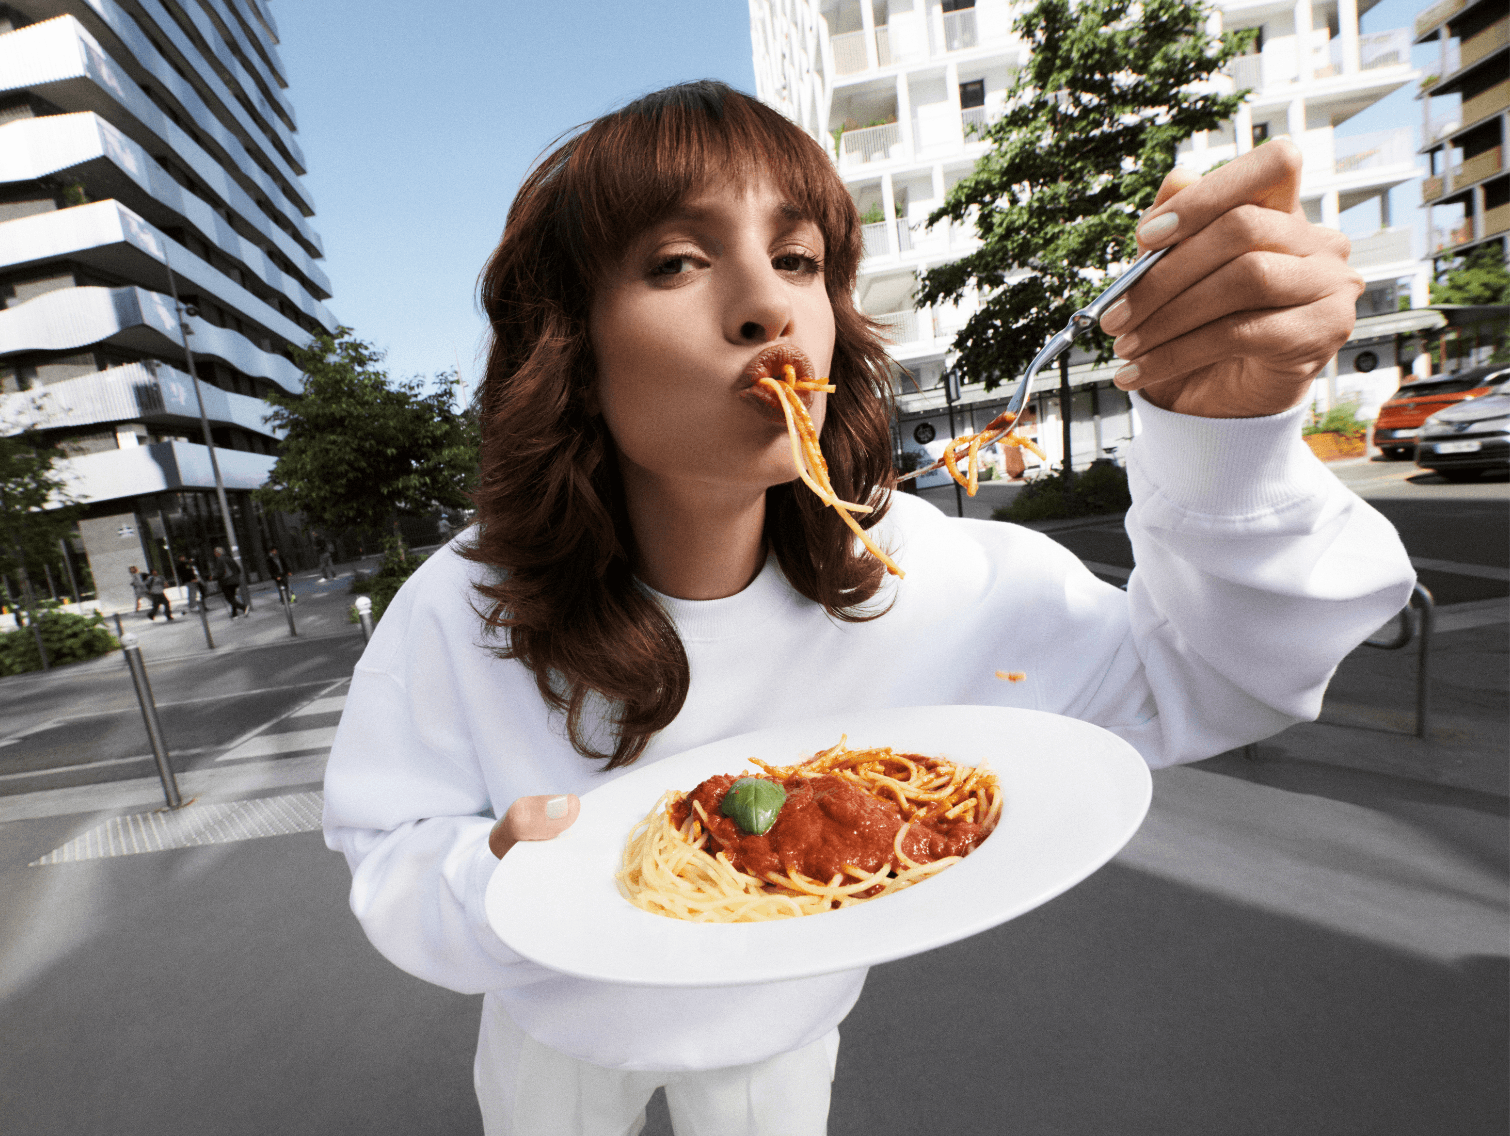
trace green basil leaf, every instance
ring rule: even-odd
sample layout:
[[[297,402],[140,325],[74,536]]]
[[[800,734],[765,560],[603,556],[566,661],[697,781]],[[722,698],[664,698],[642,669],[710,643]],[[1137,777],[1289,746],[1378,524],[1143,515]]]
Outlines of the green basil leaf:
[[[735,781],[726,794],[721,805],[721,812],[732,819],[744,833],[754,835],[764,835],[775,822],[786,799],[785,788],[774,782],[756,777],[744,777]]]

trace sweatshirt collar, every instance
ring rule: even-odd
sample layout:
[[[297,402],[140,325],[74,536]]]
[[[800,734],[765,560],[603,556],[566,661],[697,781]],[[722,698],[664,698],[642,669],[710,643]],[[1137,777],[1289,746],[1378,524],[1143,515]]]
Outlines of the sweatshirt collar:
[[[732,596],[710,600],[688,600],[669,596],[659,592],[637,579],[636,583],[648,594],[657,600],[672,619],[683,642],[721,640],[747,634],[785,611],[813,605],[790,586],[774,555],[769,555],[761,571],[746,588]]]

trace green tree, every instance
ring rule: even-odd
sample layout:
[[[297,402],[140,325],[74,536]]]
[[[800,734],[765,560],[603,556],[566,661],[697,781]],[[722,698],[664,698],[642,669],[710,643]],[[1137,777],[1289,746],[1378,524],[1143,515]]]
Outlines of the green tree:
[[[302,395],[273,394],[267,398],[276,408],[264,420],[287,432],[268,483],[254,492],[264,507],[303,514],[312,523],[326,529],[376,530],[400,513],[424,513],[436,507],[466,508],[478,465],[478,434],[474,417],[458,398],[461,379],[453,373],[442,374],[429,392],[421,379],[393,381],[382,366],[383,355],[343,327],[334,336],[321,335],[294,356],[306,379]]]
[[[1022,373],[1042,344],[1108,284],[1108,273],[1136,257],[1135,227],[1139,214],[1153,205],[1161,180],[1173,167],[1177,145],[1199,131],[1215,129],[1234,115],[1246,92],[1226,96],[1207,90],[1207,79],[1253,40],[1252,30],[1212,37],[1205,30],[1210,9],[1198,0],[1041,0],[1017,19],[1014,27],[1032,53],[1008,90],[1005,115],[981,132],[993,145],[927,220],[973,224],[983,246],[961,260],[929,270],[921,277],[916,299],[931,304],[957,300],[972,288],[982,295],[982,303],[952,344],[964,373],[991,388]]]
[[[63,454],[39,439],[32,430],[0,438],[0,571],[20,571],[24,583],[44,565],[55,565],[58,560],[58,541],[72,533],[78,516],[65,481],[54,466]]]
[[[1510,303],[1510,270],[1506,266],[1501,244],[1492,241],[1474,249],[1430,286],[1431,303],[1438,304],[1483,305]]]

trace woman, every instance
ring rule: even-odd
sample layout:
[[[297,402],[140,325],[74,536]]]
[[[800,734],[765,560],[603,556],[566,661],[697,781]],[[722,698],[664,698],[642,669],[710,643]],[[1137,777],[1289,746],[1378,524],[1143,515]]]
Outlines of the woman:
[[[1144,428],[1129,467],[1137,503],[1128,518],[1139,565],[1126,594],[1097,580],[1062,547],[1014,525],[950,520],[917,498],[890,494],[889,387],[880,340],[850,298],[861,248],[858,212],[820,147],[777,113],[716,83],[663,90],[600,120],[547,157],[524,183],[481,286],[494,337],[479,401],[484,441],[476,528],[425,564],[394,600],[357,669],[326,777],[326,839],[353,867],[352,907],[376,947],[404,970],[456,990],[486,993],[474,1076],[487,1132],[617,1136],[638,1130],[645,1099],[662,1083],[679,1133],[823,1133],[840,1022],[859,996],[865,972],[717,992],[618,987],[556,975],[516,957],[486,924],[482,897],[494,865],[520,839],[548,839],[576,820],[580,794],[624,771],[710,740],[845,707],[995,702],[1075,715],[1119,732],[1156,766],[1208,757],[1313,716],[1335,662],[1405,602],[1411,572],[1390,526],[1337,483],[1300,445],[1298,417],[1311,380],[1347,335],[1359,286],[1340,235],[1306,225],[1297,203],[1298,156],[1273,143],[1195,184],[1172,175],[1141,231],[1154,245],[1183,241],[1103,323],[1129,362],[1117,382],[1137,395]],[[810,401],[837,494],[876,506],[863,522],[908,574],[890,579],[796,477],[782,420],[752,385],[786,363],[837,388]],[[928,643],[950,646],[943,666],[917,666]],[[996,682],[997,669],[1027,671],[1024,683]]]

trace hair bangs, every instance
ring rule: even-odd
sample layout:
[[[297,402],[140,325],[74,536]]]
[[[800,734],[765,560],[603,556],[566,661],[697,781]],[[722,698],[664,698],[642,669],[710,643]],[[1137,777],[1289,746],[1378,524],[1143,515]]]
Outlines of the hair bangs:
[[[564,241],[590,289],[619,261],[633,238],[669,215],[698,191],[726,180],[744,184],[767,178],[803,218],[817,225],[824,238],[827,288],[851,290],[859,256],[859,224],[851,198],[819,144],[779,113],[712,80],[657,91],[597,121],[573,141],[558,170]]]

